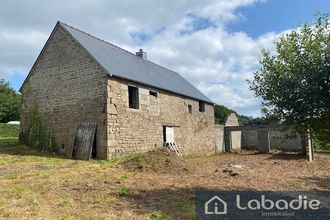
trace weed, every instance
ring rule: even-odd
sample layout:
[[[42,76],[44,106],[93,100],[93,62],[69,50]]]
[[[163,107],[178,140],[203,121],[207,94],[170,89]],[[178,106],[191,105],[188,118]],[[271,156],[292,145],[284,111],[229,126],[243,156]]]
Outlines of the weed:
[[[13,186],[11,191],[13,195],[14,194],[16,196],[21,196],[25,190],[23,187],[17,186]]]
[[[166,219],[164,215],[161,211],[154,211],[150,214],[150,218],[153,220],[162,220]]]
[[[119,184],[120,183],[124,183],[127,178],[127,175],[125,174],[123,175],[121,175],[118,179]]]
[[[72,215],[68,214],[62,219],[65,220],[73,220],[74,219]]]
[[[119,195],[123,197],[125,197],[129,196],[131,190],[127,187],[126,186],[122,186],[119,191]]]
[[[28,113],[27,118],[26,129],[20,131],[19,138],[20,143],[24,144],[34,149],[42,152],[57,153],[59,149],[54,137],[52,136],[46,128],[43,122],[43,120],[38,110],[38,106],[34,106]]]
[[[33,198],[31,198],[27,200],[27,205],[34,207],[36,207],[40,205],[40,203],[37,199]]]
[[[61,198],[61,200],[59,204],[60,207],[65,207],[71,204],[72,203],[72,199],[69,197],[64,197],[66,198]]]

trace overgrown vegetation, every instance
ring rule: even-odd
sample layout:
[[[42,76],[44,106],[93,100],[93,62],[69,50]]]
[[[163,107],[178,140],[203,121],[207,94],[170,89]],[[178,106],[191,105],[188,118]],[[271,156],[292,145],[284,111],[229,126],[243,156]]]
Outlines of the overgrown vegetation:
[[[260,125],[269,124],[269,120],[268,122],[265,118],[257,117],[255,118],[250,116],[240,115],[235,111],[226,107],[227,106],[219,105],[215,105],[214,111],[215,117],[215,123],[218,124],[225,124],[226,121],[228,117],[231,113],[235,113],[237,115],[239,122],[240,125]]]
[[[330,151],[330,143],[326,137],[319,137],[318,133],[317,135],[316,133],[315,140],[315,145],[317,150],[326,151]]]
[[[59,149],[54,137],[49,133],[44,125],[43,120],[39,113],[36,106],[28,112],[27,121],[24,130],[23,129],[19,135],[19,137],[20,143],[24,144],[27,146],[31,147],[31,148],[39,151],[53,153],[57,153]]]
[[[17,138],[19,134],[19,125],[13,124],[8,124],[0,123],[0,138]]]
[[[21,95],[14,90],[10,85],[8,81],[7,83],[4,79],[1,79],[0,82],[0,123],[6,123],[9,121],[19,121],[20,117],[20,111]]]

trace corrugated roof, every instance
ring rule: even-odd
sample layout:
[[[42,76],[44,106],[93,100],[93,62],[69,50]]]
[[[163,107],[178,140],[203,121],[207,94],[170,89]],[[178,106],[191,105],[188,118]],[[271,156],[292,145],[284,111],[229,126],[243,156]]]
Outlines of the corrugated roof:
[[[111,75],[143,84],[175,93],[196,99],[211,103],[213,102],[185,79],[177,73],[146,60],[114,45],[99,39],[93,36],[63,23],[58,23],[63,27],[80,43],[101,66]]]

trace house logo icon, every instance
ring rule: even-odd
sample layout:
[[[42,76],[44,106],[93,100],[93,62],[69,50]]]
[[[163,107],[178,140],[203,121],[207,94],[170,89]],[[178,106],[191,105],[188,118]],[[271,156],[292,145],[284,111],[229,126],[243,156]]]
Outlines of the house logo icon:
[[[205,209],[204,211],[206,215],[220,215],[227,214],[227,203],[219,197],[218,196],[214,196],[205,203]]]

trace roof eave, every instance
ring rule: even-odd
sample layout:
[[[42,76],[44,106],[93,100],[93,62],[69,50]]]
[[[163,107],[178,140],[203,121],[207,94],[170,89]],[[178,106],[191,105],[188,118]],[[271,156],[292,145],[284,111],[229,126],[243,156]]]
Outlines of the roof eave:
[[[174,94],[176,94],[185,97],[193,99],[198,101],[202,101],[209,104],[215,105],[216,103],[211,100],[201,99],[183,94],[182,93],[174,92],[165,88],[156,87],[152,85],[146,84],[148,83],[141,82],[137,80],[134,80],[120,76],[118,76],[115,74],[108,74],[109,77],[113,77],[124,80],[131,82],[136,83],[150,87],[161,90]]]

